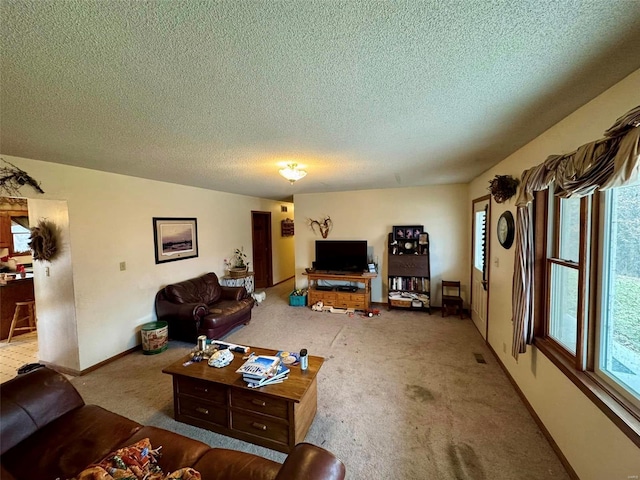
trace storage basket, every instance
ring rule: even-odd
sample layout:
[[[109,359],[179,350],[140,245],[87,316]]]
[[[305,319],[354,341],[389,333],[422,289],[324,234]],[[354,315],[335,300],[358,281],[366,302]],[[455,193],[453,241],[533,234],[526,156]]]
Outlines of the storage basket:
[[[248,269],[247,267],[235,267],[229,269],[229,276],[234,278],[238,278],[245,277],[247,273]]]
[[[168,348],[168,323],[164,321],[155,322],[144,324],[141,329],[142,343],[143,354],[148,355],[157,354],[162,352]]]
[[[411,299],[403,300],[405,299],[399,299],[391,298],[390,297],[389,302],[391,306],[402,307],[406,308],[411,306]]]
[[[293,295],[293,292],[289,297],[289,302],[290,306],[299,307],[303,307],[307,305],[307,294],[303,295]]]

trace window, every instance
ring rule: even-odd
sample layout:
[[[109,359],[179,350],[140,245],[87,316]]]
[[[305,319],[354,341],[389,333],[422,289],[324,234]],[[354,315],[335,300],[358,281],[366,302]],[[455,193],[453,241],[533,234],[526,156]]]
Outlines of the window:
[[[22,225],[28,225],[28,217],[11,217],[11,232],[13,240],[13,252],[18,253],[29,252],[30,250],[29,246],[30,232],[29,228]]]
[[[612,419],[639,445],[638,426],[640,419],[640,216],[640,183],[579,198],[557,198],[552,191],[537,194],[535,202],[536,228],[536,241],[540,247],[536,265],[539,281],[535,283],[538,315],[536,315],[535,344],[546,355]]]
[[[474,258],[474,268],[480,271],[484,271],[485,259],[485,225],[487,212],[483,210],[475,212],[475,223]]]
[[[640,220],[637,213],[640,208],[640,185],[610,190],[604,197],[602,242],[600,270],[601,283],[599,299],[599,313],[600,323],[597,333],[596,341],[597,351],[595,371],[601,376],[638,405],[640,396]]]
[[[580,253],[581,229],[581,206],[586,200],[570,198],[571,199],[556,199],[554,224],[555,236],[551,253],[548,261],[550,272],[550,287],[549,291],[550,301],[548,335],[574,356],[577,352],[578,325],[581,319],[579,315],[579,306],[582,300],[579,294],[579,273],[588,267]]]
[[[551,278],[550,301],[549,324],[549,336],[575,356],[576,352],[578,316],[577,308],[578,304],[578,277],[576,268],[564,266],[556,264],[551,264]]]

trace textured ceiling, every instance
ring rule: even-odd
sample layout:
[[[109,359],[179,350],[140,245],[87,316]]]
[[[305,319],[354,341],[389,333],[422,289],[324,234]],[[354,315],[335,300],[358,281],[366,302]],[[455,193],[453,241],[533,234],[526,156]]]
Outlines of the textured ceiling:
[[[0,7],[2,33],[0,153],[261,197],[284,200],[293,194],[468,182],[640,66],[640,2],[623,0],[568,1],[553,0],[267,1],[114,1],[2,0]],[[279,166],[294,160],[308,170],[308,176],[292,186],[277,174]]]

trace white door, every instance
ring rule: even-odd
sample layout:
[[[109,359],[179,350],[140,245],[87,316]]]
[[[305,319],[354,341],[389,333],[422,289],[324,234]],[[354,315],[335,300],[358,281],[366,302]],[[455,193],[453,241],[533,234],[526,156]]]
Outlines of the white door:
[[[472,249],[471,308],[471,316],[472,320],[485,340],[487,339],[488,324],[487,315],[488,317],[489,260],[490,256],[489,251],[490,200],[490,196],[486,196],[473,201]]]

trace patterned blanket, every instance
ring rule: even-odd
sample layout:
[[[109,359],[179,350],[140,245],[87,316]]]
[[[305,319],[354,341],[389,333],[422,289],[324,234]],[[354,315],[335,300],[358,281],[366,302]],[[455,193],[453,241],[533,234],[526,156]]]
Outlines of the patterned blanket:
[[[163,473],[156,460],[160,457],[160,447],[153,450],[149,439],[145,438],[134,444],[117,450],[109,454],[101,461],[88,467],[77,476],[70,480],[201,480],[200,473],[189,467],[180,469],[168,474]]]

